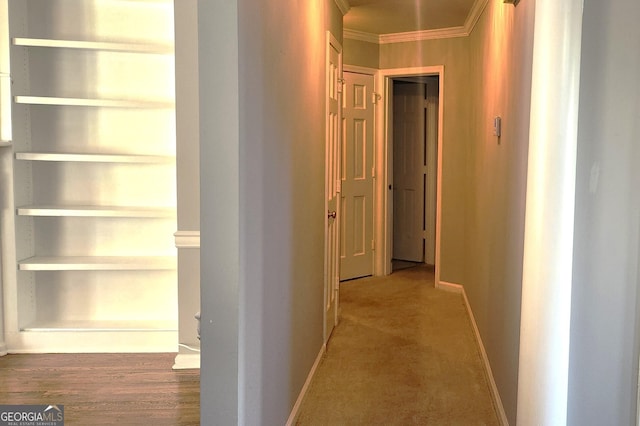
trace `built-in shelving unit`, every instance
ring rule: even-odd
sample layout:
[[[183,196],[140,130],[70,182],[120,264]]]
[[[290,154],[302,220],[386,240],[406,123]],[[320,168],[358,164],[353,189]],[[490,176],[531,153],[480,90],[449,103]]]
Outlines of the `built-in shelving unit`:
[[[13,142],[0,144],[13,149],[13,231],[8,233],[15,242],[15,251],[2,254],[3,264],[15,264],[15,282],[4,283],[6,341],[13,352],[72,352],[173,351],[177,349],[177,269],[173,234],[176,230],[174,57],[173,50],[173,0],[9,0]]]

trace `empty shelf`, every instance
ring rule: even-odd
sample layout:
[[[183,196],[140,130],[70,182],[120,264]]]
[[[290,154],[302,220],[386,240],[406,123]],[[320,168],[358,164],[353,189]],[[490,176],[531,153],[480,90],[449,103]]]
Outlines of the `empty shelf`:
[[[170,208],[129,207],[113,206],[60,206],[30,205],[17,208],[17,214],[21,216],[38,216],[71,217],[119,217],[142,218],[171,217],[175,215],[175,210]]]
[[[173,102],[152,101],[115,99],[98,99],[76,98],[59,97],[37,96],[15,96],[14,100],[18,104],[41,105],[66,106],[104,107],[121,108],[173,108]]]
[[[139,53],[172,54],[174,49],[173,46],[132,43],[101,42],[93,41],[58,40],[52,39],[27,38],[13,38],[13,44],[17,46],[34,47],[46,47],[59,48],[80,49],[102,51],[113,51]]]
[[[90,331],[92,332],[99,331],[177,331],[177,325],[175,321],[159,320],[113,320],[109,321],[101,320],[52,320],[48,321],[36,321],[21,328],[21,331],[62,331],[77,332]]]
[[[151,257],[88,256],[68,257],[40,257],[36,256],[18,262],[18,269],[22,271],[79,271],[104,270],[171,270],[176,268],[176,258],[171,256]]]
[[[162,163],[170,163],[174,161],[174,157],[166,156],[142,155],[110,154],[84,154],[62,153],[30,152],[17,152],[15,156],[17,160],[42,161],[75,162],[108,163],[145,163],[149,164]]]

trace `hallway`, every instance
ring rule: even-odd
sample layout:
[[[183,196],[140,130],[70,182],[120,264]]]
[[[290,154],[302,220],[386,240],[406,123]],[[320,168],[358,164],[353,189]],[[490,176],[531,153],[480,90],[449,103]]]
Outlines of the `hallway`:
[[[300,409],[297,425],[409,425],[499,425],[470,321],[461,295],[434,289],[433,271],[423,265],[402,270],[386,277],[366,278],[342,283],[340,289],[341,304],[340,322],[334,331],[324,358],[320,364]]]

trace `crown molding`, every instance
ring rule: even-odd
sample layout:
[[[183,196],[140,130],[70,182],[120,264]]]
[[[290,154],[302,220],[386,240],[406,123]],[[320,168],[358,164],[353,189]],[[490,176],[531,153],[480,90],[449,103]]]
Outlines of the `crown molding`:
[[[488,0],[476,0],[472,6],[470,12],[465,21],[464,27],[467,33],[471,34],[480,17],[488,3]]]
[[[431,40],[448,38],[465,37],[470,35],[487,5],[489,0],[476,0],[471,9],[463,26],[444,28],[440,29],[386,34],[379,35],[345,28],[342,36],[345,38],[379,44],[385,44]],[[337,3],[341,1],[349,1],[347,0],[335,0]]]
[[[350,7],[349,1],[347,0],[334,0],[335,3],[340,10],[343,16],[349,11]]]
[[[380,44],[380,36],[376,34],[359,31],[345,28],[343,31],[343,37],[349,39],[358,40],[376,44]]]
[[[465,28],[466,27],[460,27],[454,27],[432,30],[428,30],[400,33],[384,34],[379,36],[379,44],[386,44],[406,42],[411,42],[437,39],[461,37],[465,37],[469,35]]]

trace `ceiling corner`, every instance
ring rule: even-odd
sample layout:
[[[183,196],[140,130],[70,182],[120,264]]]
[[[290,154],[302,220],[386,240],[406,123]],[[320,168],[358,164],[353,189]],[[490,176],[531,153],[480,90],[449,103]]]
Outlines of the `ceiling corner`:
[[[349,0],[334,0],[335,4],[337,5],[341,12],[343,16],[349,11],[350,7]]]
[[[464,26],[465,30],[469,35],[472,32],[488,2],[488,0],[476,0],[473,5],[466,20]]]

